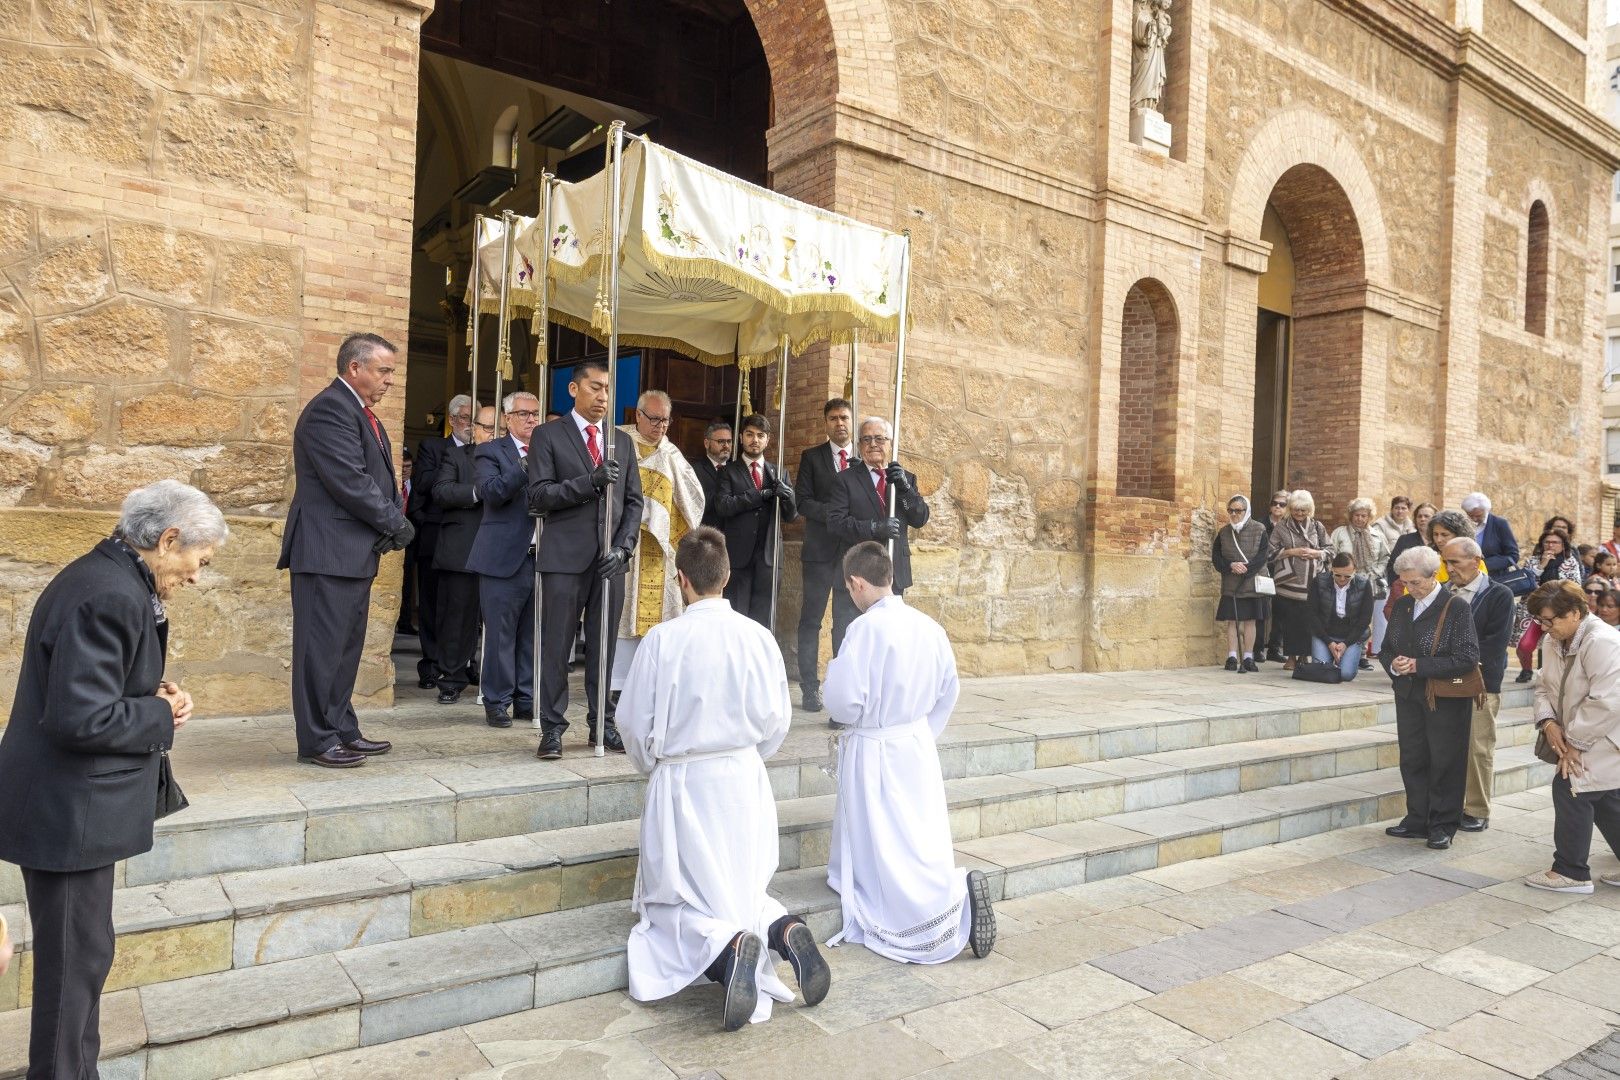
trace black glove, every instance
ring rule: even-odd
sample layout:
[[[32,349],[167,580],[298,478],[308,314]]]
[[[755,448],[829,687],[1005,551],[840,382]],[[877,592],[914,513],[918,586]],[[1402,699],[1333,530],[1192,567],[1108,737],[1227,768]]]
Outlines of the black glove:
[[[616,547],[611,549],[597,560],[594,567],[596,573],[599,578],[606,580],[623,573],[630,558],[630,552],[620,547]]]
[[[616,459],[607,459],[595,468],[590,475],[591,484],[599,491],[620,481],[622,473],[622,464]]]
[[[408,546],[416,536],[415,526],[406,518],[394,532],[382,534],[374,543],[372,549],[374,553],[381,554],[396,550],[401,550]]]
[[[897,462],[892,462],[886,467],[885,474],[887,485],[899,495],[904,495],[910,491],[910,486],[903,467]]]
[[[881,541],[900,540],[904,533],[904,526],[898,518],[889,517],[873,523],[874,529],[874,540]]]
[[[776,498],[784,503],[793,503],[795,499],[795,493],[793,488],[785,482],[778,481],[775,485],[773,492]]]

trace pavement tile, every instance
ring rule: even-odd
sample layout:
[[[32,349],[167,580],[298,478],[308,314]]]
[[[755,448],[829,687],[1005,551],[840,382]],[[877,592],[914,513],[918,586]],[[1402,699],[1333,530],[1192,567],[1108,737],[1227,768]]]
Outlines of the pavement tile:
[[[677,1074],[664,1064],[654,1052],[636,1036],[622,1036],[583,1044],[560,1044],[542,1055],[494,1068],[460,1075],[456,1080],[554,1080],[558,1077],[567,1077],[572,1080],[672,1080]],[[416,1074],[422,1080],[442,1080],[443,1074]],[[754,1025],[756,1029],[771,1025]],[[708,1073],[711,1078],[719,1074]]]
[[[1620,911],[1593,904],[1581,903],[1550,912],[1532,920],[1537,924],[1569,937],[1607,948],[1620,945]]]
[[[1476,889],[1485,889],[1500,883],[1500,879],[1492,876],[1458,868],[1447,864],[1439,864],[1416,868],[1416,872]]]
[[[1588,959],[1550,977],[1539,984],[1540,988],[1613,1012],[1620,1012],[1620,961],[1603,954]]]
[[[1564,970],[1602,951],[1599,946],[1557,932],[1536,923],[1525,923],[1476,942],[1473,947],[1506,958],[1554,972]]]
[[[1011,958],[1000,951],[1003,943],[998,936],[997,950],[983,958],[964,957],[958,962],[919,966],[915,974],[954,997],[967,997],[988,992],[997,988],[1029,979],[1038,973],[1038,969]],[[840,981],[841,973],[834,969],[834,986]],[[842,947],[837,950],[825,950],[834,953],[843,951]],[[893,962],[881,958],[886,965]],[[999,904],[996,912],[1000,919]]]
[[[1276,908],[1278,902],[1275,898],[1255,892],[1238,883],[1226,883],[1151,902],[1146,907],[1204,929],[1236,918]]]
[[[1212,1041],[1221,1040],[1299,1009],[1297,1001],[1228,975],[1221,975],[1171,989],[1141,1003],[1141,1007],[1166,1018]]]
[[[1620,1027],[1620,1014],[1568,998],[1538,986],[1525,989],[1502,999],[1485,1010],[1530,1028],[1555,1032],[1558,1036],[1576,1044],[1590,1046],[1609,1037],[1616,1027]]]
[[[1295,950],[1300,955],[1368,981],[1374,980],[1419,963],[1433,955],[1433,951],[1394,940],[1372,931],[1364,930],[1327,938]]]
[[[313,1059],[309,1062],[317,1080],[409,1080],[434,1076],[462,1076],[486,1068],[489,1064],[465,1031],[458,1028],[373,1046],[347,1050]]]
[[[1363,1061],[1360,1057],[1324,1039],[1279,1020],[1275,1020],[1193,1053],[1181,1055],[1184,1060],[1227,1080],[1327,1080]]]
[[[723,1067],[724,1080],[815,1080],[832,1075],[853,1080],[893,1080],[925,1074],[949,1062],[946,1056],[894,1019],[833,1035],[823,1035],[735,1061]],[[962,1032],[962,1038],[969,1038],[972,1032]],[[556,1074],[556,1080],[560,1080],[568,1074]]]
[[[997,989],[990,996],[1049,1028],[1059,1028],[1151,996],[1149,992],[1133,983],[1089,965],[1082,964]]]
[[[1521,1077],[1532,1080],[1585,1048],[1557,1037],[1542,1029],[1525,1026],[1495,1015],[1481,1014],[1468,1017],[1443,1030],[1434,1032],[1426,1039]]]
[[[1013,1056],[1050,1077],[1062,1077],[1066,1080],[1112,1080],[1131,1076],[1207,1047],[1208,1041],[1137,1006],[1127,1005],[1025,1041],[1009,1049]]]
[[[1199,928],[1143,906],[1117,909],[1088,917],[1081,924],[1102,930],[1124,941],[1131,946],[1139,946],[1190,933]]]
[[[1086,883],[1057,890],[1059,894],[1079,900],[1095,914],[1146,903],[1161,897],[1171,895],[1174,890],[1148,879],[1147,875],[1134,875]]]
[[[500,1017],[465,1026],[464,1030],[492,1066],[539,1057],[556,1051],[560,1046],[619,1037],[668,1023],[709,1021],[715,1006],[708,994],[679,994],[660,1002],[645,1004],[633,1001],[625,994],[617,992],[590,996]]]
[[[1018,963],[1032,976],[1087,962],[1099,957],[1126,951],[1132,945],[1127,938],[1111,930],[1087,921],[1023,933],[996,943],[996,952]]]
[[[1386,877],[1386,872],[1338,858],[1330,858],[1296,867],[1254,876],[1243,880],[1242,886],[1251,891],[1274,897],[1280,904],[1296,903],[1369,883]]]
[[[918,1074],[920,1080],[1004,1080],[1051,1080],[1047,1076],[1004,1050],[996,1050],[952,1063]]]
[[[944,1003],[908,1014],[901,1022],[906,1033],[922,1040],[953,1061],[969,1058],[985,1051],[1005,1047],[1046,1032],[1046,1027],[989,995],[980,995]]]
[[[1285,1022],[1316,1035],[1365,1058],[1374,1058],[1399,1048],[1428,1032],[1427,1027],[1353,996],[1341,995],[1325,1000],[1284,1017]]]
[[[1432,1028],[1441,1028],[1488,1007],[1500,999],[1498,995],[1422,967],[1412,967],[1389,975],[1351,991],[1351,995]]]
[[[954,994],[923,978],[913,970],[914,965],[892,965],[865,975],[838,982],[835,990],[818,1007],[793,1011],[794,1017],[805,1017],[807,1023],[823,1032],[835,1034],[925,1008],[952,999]],[[772,1021],[781,1016],[783,1010],[778,1010]]]
[[[1340,1075],[1340,1080],[1512,1080],[1512,1074],[1428,1041],[1419,1040]]]
[[[1361,984],[1363,979],[1290,952],[1232,971],[1232,976],[1305,1004],[1311,1004],[1344,992]]]
[[[1530,920],[1538,913],[1535,909],[1482,893],[1471,892],[1460,898],[1439,903],[1372,924],[1368,928],[1384,936],[1437,951],[1449,951],[1493,935],[1500,930]]]
[[[1437,955],[1422,966],[1501,995],[1513,994],[1546,978],[1548,973],[1543,969],[1502,957],[1490,952],[1472,947],[1465,947]]]
[[[1191,892],[1254,876],[1252,872],[1238,864],[1228,861],[1232,856],[1219,856],[1191,860],[1138,873],[1133,879],[1153,882],[1179,893]]]
[[[835,994],[815,1010],[776,1007],[767,1023],[745,1025],[737,1032],[724,1032],[718,1022],[720,998],[716,988],[707,990],[713,1008],[706,1022],[668,1024],[619,1038],[640,1040],[673,1073],[684,1074],[710,1068],[723,1070],[732,1063],[819,1039],[826,1031],[804,1018],[837,1000]],[[574,1076],[569,1070],[559,1067],[548,1074],[535,1073],[535,1080]],[[863,1025],[855,1021],[847,1026],[847,1030]],[[591,1043],[581,1050],[603,1045]]]

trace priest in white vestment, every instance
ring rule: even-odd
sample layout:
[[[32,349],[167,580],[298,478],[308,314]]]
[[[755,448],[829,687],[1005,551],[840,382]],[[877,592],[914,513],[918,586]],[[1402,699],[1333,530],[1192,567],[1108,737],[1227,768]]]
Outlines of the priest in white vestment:
[[[640,918],[628,941],[629,991],[637,1001],[660,1000],[706,977],[725,987],[723,1025],[728,1031],[769,1018],[773,1002],[793,1000],[769,959],[769,948],[791,964],[807,1006],[819,1003],[826,995],[831,976],[808,927],[767,893],[779,854],[776,808],[764,761],[778,750],[788,731],[792,704],[778,644],[764,627],[733,610],[721,594],[730,570],[724,539],[719,530],[700,526],[678,544],[674,563],[687,608],[681,616],[651,629],[640,646],[621,695],[616,720],[630,761],[649,777],[640,829],[640,858],[632,907]]]
[[[675,572],[675,549],[682,537],[701,523],[705,507],[704,489],[694,469],[667,436],[674,415],[671,400],[662,390],[647,390],[638,399],[634,425],[620,425],[636,449],[643,500],[643,511],[638,543],[626,568],[625,595],[619,626],[609,689],[620,692],[641,641],[650,628],[678,615],[685,609]]]
[[[953,652],[942,626],[892,593],[892,563],[883,545],[868,540],[846,552],[842,568],[851,597],[863,613],[853,621],[823,683],[824,703],[835,722],[849,726],[838,735],[837,794],[828,871],[829,886],[841,896],[843,926],[828,944],[857,943],[896,961],[933,964],[948,961],[970,946],[979,958],[988,954],[995,940],[995,922],[984,874],[957,868],[936,741],[946,724],[960,691]]]

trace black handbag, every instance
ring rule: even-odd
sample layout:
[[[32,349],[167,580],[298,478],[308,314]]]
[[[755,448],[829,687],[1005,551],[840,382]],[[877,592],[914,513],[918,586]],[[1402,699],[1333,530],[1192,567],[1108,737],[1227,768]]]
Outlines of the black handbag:
[[[1296,663],[1291,677],[1296,680],[1327,684],[1340,684],[1343,680],[1342,672],[1337,664],[1318,661],[1314,659],[1306,659]]]
[[[1491,576],[1490,580],[1506,586],[1516,598],[1528,595],[1538,587],[1539,581],[1538,575],[1528,567],[1514,567]]]
[[[189,802],[174,777],[168,753],[164,752],[160,755],[155,818],[161,819],[189,807]]]

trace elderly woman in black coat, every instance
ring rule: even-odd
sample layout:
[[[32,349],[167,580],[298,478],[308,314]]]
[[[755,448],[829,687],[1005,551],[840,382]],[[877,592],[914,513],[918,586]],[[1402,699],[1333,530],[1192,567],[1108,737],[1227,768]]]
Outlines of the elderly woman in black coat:
[[[161,760],[193,709],[189,695],[164,677],[167,635],[164,601],[195,580],[229,534],[223,516],[202,491],[168,479],[128,495],[115,534],[63,569],[41,593],[31,615],[12,712],[0,744],[0,859],[21,866],[33,936],[33,993],[29,1077],[96,1076],[99,997],[115,955],[112,910],[115,863],[151,849],[158,802]]]
[[[1395,603],[1380,654],[1381,662],[1393,680],[1400,767],[1406,798],[1406,814],[1400,823],[1385,830],[1390,836],[1426,839],[1428,848],[1448,849],[1462,816],[1466,783],[1472,701],[1466,698],[1435,697],[1431,707],[1426,690],[1428,678],[1453,679],[1477,669],[1480,651],[1469,603],[1440,586],[1437,576],[1441,568],[1441,557],[1430,547],[1416,547],[1396,559],[1396,571],[1407,592]]]

